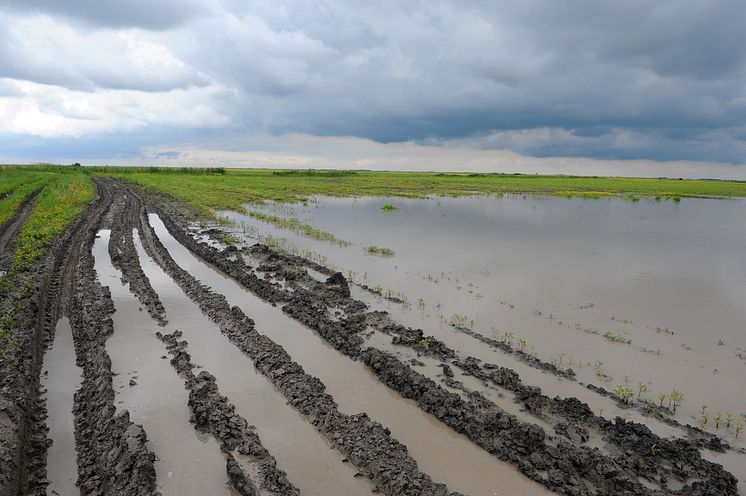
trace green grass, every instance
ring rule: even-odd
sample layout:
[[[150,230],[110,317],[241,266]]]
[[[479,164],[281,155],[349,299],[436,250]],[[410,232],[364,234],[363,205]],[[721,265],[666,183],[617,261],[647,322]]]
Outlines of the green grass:
[[[286,202],[303,201],[314,195],[325,195],[341,197],[363,196],[420,198],[430,196],[498,195],[509,193],[542,194],[570,197],[597,198],[611,196],[625,197],[635,201],[640,197],[659,197],[677,202],[686,197],[722,198],[727,197],[746,197],[746,182],[722,181],[527,175],[513,174],[451,174],[353,171],[287,171],[228,169],[222,174],[147,173],[140,169],[111,168],[105,172],[143,187],[168,193],[186,202],[199,214],[211,216],[212,209],[242,211],[245,204],[272,201]]]
[[[373,255],[389,257],[394,255],[394,251],[392,249],[384,247],[380,247],[373,245],[367,247],[366,252]]]
[[[81,214],[87,205],[94,197],[94,185],[86,174],[55,174],[44,187],[26,223],[22,228],[18,240],[18,248],[14,256],[14,270],[24,270],[29,268],[33,262],[42,257],[56,236],[63,231],[71,221]]]
[[[33,170],[9,169],[0,168],[0,227],[11,219],[23,202],[35,191],[45,186],[57,175]]]
[[[381,208],[382,211],[389,212],[393,212],[398,210],[398,206],[397,208],[395,205],[388,203],[386,204],[384,204]]]

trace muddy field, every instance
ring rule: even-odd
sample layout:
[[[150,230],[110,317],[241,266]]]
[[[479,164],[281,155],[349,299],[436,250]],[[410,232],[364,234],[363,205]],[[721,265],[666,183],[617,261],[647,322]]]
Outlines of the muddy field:
[[[621,225],[616,208],[639,208],[621,216],[662,216],[653,221],[665,226],[676,205],[587,204],[584,223],[614,230],[600,234],[610,245],[599,247],[585,231],[552,230],[564,217],[578,219],[571,205],[527,204],[549,212],[536,225],[526,221],[524,198],[509,199],[497,209],[484,199],[401,200],[390,213],[380,211],[385,200],[331,200],[321,204],[264,206],[264,214],[303,216],[337,237],[311,237],[268,225],[261,217],[231,213],[231,223],[195,222],[177,200],[99,176],[96,201],[56,241],[52,249],[3,299],[2,306],[17,308],[23,327],[15,336],[17,353],[3,365],[0,404],[0,495],[126,495],[458,495],[731,495],[744,494],[746,457],[739,428],[746,408],[741,390],[746,369],[742,234],[718,241],[716,225],[692,236],[691,225],[645,244],[636,238],[657,225]],[[703,252],[721,261],[710,277],[687,277],[655,254],[678,247],[685,233],[689,244],[675,253],[700,271]],[[0,232],[0,262],[9,258],[27,206]],[[512,240],[490,227],[496,209],[502,212],[499,222],[525,226]],[[649,300],[670,287],[681,287],[687,298]],[[717,302],[698,308],[694,303],[704,295]],[[718,287],[702,286],[701,280],[725,281]],[[523,250],[536,262],[521,266]],[[628,305],[618,303],[625,294],[635,294]],[[611,259],[625,262],[606,270]],[[547,240],[556,242],[553,259]],[[707,325],[718,330],[702,336]]]

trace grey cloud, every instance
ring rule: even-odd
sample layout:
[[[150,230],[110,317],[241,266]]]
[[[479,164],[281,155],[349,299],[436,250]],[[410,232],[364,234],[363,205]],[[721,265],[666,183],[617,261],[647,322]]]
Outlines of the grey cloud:
[[[123,28],[133,27],[156,30],[168,29],[181,25],[191,18],[205,11],[204,4],[195,0],[122,0],[112,1],[90,0],[1,0],[0,6],[9,10],[25,14],[45,14],[62,16],[68,19],[96,26]]]
[[[186,1],[147,2],[42,2],[4,2],[12,12],[39,13],[113,29],[132,26],[155,30],[152,37],[172,51],[185,67],[168,73],[86,61],[76,63],[72,54],[60,64],[34,63],[20,55],[7,35],[0,35],[0,75],[92,91],[98,88],[161,91],[192,85],[212,85],[224,89],[202,103],[227,116],[233,131],[357,136],[387,142],[410,140],[436,143],[467,138],[484,147],[501,147],[528,154],[620,158],[687,159],[745,162],[743,125],[746,120],[746,35],[746,4],[739,0],[694,0],[603,2],[584,0],[527,0],[507,2],[397,1],[370,2],[333,0],[302,2],[222,0],[205,8]]]

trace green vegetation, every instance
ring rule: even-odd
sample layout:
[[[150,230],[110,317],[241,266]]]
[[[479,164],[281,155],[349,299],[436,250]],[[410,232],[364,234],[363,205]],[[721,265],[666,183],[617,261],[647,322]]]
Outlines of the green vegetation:
[[[630,404],[634,397],[634,392],[631,387],[624,385],[618,385],[615,390],[615,393],[618,398],[626,404]]]
[[[349,246],[350,242],[339,239],[331,233],[317,229],[310,225],[304,224],[297,219],[292,217],[286,218],[268,214],[261,212],[252,210],[247,213],[251,217],[274,225],[280,228],[289,230],[317,240],[330,242],[342,246]],[[394,252],[388,249],[383,249],[390,251],[392,256]]]
[[[392,249],[384,247],[380,247],[373,245],[368,246],[366,250],[368,254],[374,255],[381,256],[389,257],[394,255],[394,251]]]
[[[70,222],[83,212],[86,206],[94,198],[94,186],[89,177],[82,174],[58,174],[51,178],[40,194],[28,220],[21,230],[18,240],[18,248],[14,256],[14,270],[25,270],[35,261],[43,255],[54,239]]]
[[[212,169],[198,169],[199,173],[172,172],[167,168],[159,168],[156,174],[145,168],[83,168],[85,172],[117,176],[140,186],[168,193],[190,204],[198,215],[212,215],[212,209],[244,212],[244,204],[271,201],[289,202],[304,201],[316,194],[342,197],[361,196],[420,198],[430,196],[495,195],[509,193],[544,194],[571,197],[596,198],[610,196],[658,196],[678,202],[684,197],[746,197],[746,182],[724,181],[531,175],[511,174],[479,174],[348,171],[228,169],[219,174],[208,173]]]
[[[381,208],[382,211],[387,212],[393,212],[399,210],[396,206],[390,203],[386,203],[388,204],[384,204]]]
[[[605,332],[602,336],[609,341],[618,343],[627,344],[631,344],[631,339],[623,335],[610,332]]]

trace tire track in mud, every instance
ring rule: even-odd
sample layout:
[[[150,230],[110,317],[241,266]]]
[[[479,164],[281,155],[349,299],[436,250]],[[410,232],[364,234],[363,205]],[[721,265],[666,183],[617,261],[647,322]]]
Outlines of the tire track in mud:
[[[69,261],[62,272],[61,293],[68,296],[62,299],[61,306],[70,318],[78,364],[83,370],[83,381],[74,396],[75,432],[78,461],[78,484],[82,494],[121,494],[142,496],[158,494],[155,484],[154,454],[146,447],[147,437],[143,428],[131,422],[127,411],[117,414],[114,403],[115,395],[112,383],[111,361],[105,347],[106,338],[113,333],[113,323],[111,319],[114,309],[109,290],[98,282],[91,250],[99,225],[111,206],[111,191],[105,187],[98,187],[97,208],[83,215],[84,224],[77,229],[78,241],[73,244]]]
[[[167,335],[158,331],[155,336],[166,344],[168,351],[174,356],[170,363],[182,378],[189,393],[188,405],[192,412],[190,419],[196,430],[213,436],[227,457],[226,474],[233,488],[243,496],[252,496],[258,494],[269,496],[296,496],[300,493],[289,481],[286,474],[277,467],[276,460],[262,444],[258,436],[245,419],[235,412],[235,406],[219,392],[214,376],[203,370],[195,376],[186,341],[177,339],[182,336],[179,330]],[[129,284],[130,291],[145,305],[154,321],[161,327],[167,325],[166,310],[142,268],[133,239],[133,228],[139,228],[139,209],[132,205],[132,199],[124,195],[117,198],[116,203],[121,210],[119,217],[120,222],[114,223],[108,248],[112,265],[122,273],[123,282]],[[241,462],[236,460],[236,456],[242,456]]]
[[[450,494],[443,484],[433,482],[429,475],[419,471],[416,462],[408,455],[406,447],[391,437],[387,429],[372,420],[365,414],[347,415],[340,412],[332,397],[324,392],[325,387],[317,378],[310,376],[278,345],[255,330],[252,321],[237,307],[230,308],[224,296],[214,293],[177,265],[160,242],[149,224],[144,209],[140,210],[143,244],[149,254],[182,289],[219,327],[230,340],[252,359],[258,370],[267,377],[288,400],[291,405],[307,417],[310,422],[354,465],[386,495],[427,495],[440,496]]]
[[[217,267],[256,294],[268,301],[287,304],[282,309],[307,325],[315,329],[339,350],[352,356],[360,356],[401,394],[416,399],[422,404],[423,400],[432,401],[431,395],[441,396],[446,404],[459,404],[460,397],[447,392],[431,381],[400,362],[395,357],[375,349],[360,350],[362,339],[358,334],[362,328],[358,323],[348,321],[342,323],[326,318],[327,305],[318,303],[319,297],[304,302],[296,286],[292,295],[246,271],[239,262],[203,243],[198,243],[161,211],[162,219],[174,236],[192,251]],[[520,456],[514,462],[520,469],[535,473],[546,472],[549,488],[570,494],[589,494],[580,483],[585,478],[592,478],[600,490],[599,494],[647,494],[672,493],[672,490],[655,490],[636,482],[624,469],[612,460],[584,447],[577,448],[560,445],[561,449],[545,444],[537,432],[531,433],[529,427],[519,439],[529,442],[512,453],[524,452],[523,461]],[[700,476],[705,471],[705,482],[695,482],[690,486],[685,486],[683,494],[735,494],[735,479],[718,466],[702,461],[696,449],[689,449],[690,465],[696,467]],[[624,439],[644,434],[642,445],[655,441],[668,442],[652,434],[646,427],[631,423],[619,423],[619,430],[629,432],[619,434],[617,442],[622,445]],[[460,409],[465,413],[487,409],[495,413],[497,406],[477,395],[470,408]],[[291,267],[280,267],[276,269],[286,281],[297,277]],[[481,419],[472,423],[473,437],[485,437],[479,428]],[[330,281],[331,286],[338,286],[345,297],[341,274]],[[654,457],[660,456],[664,450],[656,451],[656,443],[644,446],[643,452],[652,449]],[[430,405],[426,403],[423,407],[437,413],[443,406],[437,402]],[[456,414],[453,428],[464,429],[462,418]],[[515,426],[520,430],[527,428],[513,418],[506,423]],[[489,446],[492,438],[499,437],[499,431],[482,442]],[[263,247],[264,252],[279,259],[283,257]],[[691,448],[684,444],[672,447],[673,451]],[[527,456],[534,453],[544,453],[539,458]],[[650,469],[643,467],[641,473],[650,475]],[[511,418],[498,410],[499,418]],[[568,466],[566,458],[572,459],[575,464]],[[575,473],[575,479],[566,479],[567,475]],[[386,366],[375,366],[384,360]],[[401,382],[401,376],[407,376],[407,381]],[[536,434],[536,439],[531,440],[531,434]],[[441,414],[441,420],[448,418]]]
[[[26,222],[41,192],[41,188],[31,193],[21,204],[12,218],[0,227],[0,269],[7,270],[10,266],[12,258],[16,248],[16,240],[23,226]]]
[[[64,315],[70,319],[77,361],[85,373],[80,389],[74,395],[74,416],[76,452],[68,455],[77,458],[79,486],[82,494],[157,495],[151,474],[153,456],[145,447],[145,433],[125,416],[115,416],[109,364],[101,338],[107,330],[107,292],[95,282],[90,251],[97,225],[109,208],[112,199],[107,187],[99,187],[96,198],[81,216],[75,219],[53,243],[46,255],[26,272],[17,274],[17,283],[23,281],[23,289],[13,294],[19,309],[17,316],[21,331],[10,357],[5,357],[2,366],[4,373],[0,413],[6,416],[10,428],[0,432],[3,455],[3,473],[0,479],[0,495],[43,495],[47,493],[46,455],[48,443],[45,424],[46,408],[39,386],[44,353],[47,344],[53,341],[57,320]]]

